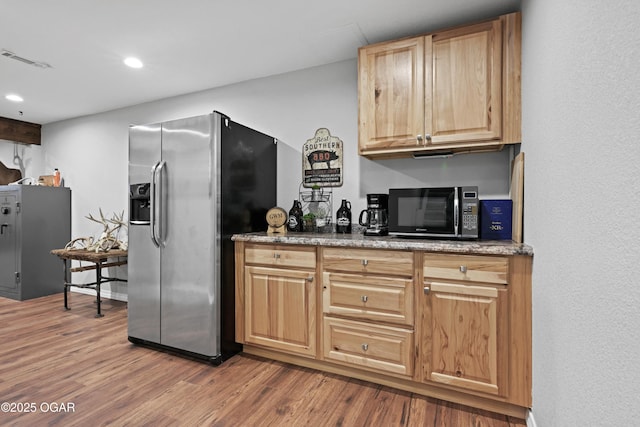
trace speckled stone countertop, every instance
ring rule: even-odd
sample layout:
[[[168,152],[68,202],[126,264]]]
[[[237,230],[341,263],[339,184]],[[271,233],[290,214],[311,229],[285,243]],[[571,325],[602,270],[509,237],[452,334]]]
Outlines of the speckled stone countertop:
[[[495,255],[520,255],[533,256],[533,248],[526,244],[515,243],[510,241],[466,241],[402,238],[386,236],[382,237],[364,236],[361,232],[350,234],[298,232],[289,232],[285,234],[269,234],[263,232],[238,234],[232,236],[232,240],[256,243],[264,243],[302,245],[363,248],[378,249],[417,250],[431,252],[442,252],[464,254]]]

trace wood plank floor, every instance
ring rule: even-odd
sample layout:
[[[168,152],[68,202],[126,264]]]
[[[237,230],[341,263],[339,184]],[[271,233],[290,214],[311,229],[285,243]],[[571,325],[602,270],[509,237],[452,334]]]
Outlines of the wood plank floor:
[[[450,426],[526,427],[525,421],[432,399],[365,382],[245,355],[236,355],[218,367],[130,344],[127,339],[127,320],[126,303],[109,300],[103,302],[104,318],[96,318],[93,297],[71,292],[70,311],[64,311],[62,294],[20,302],[0,297],[0,405],[0,426],[41,426],[45,425],[86,426],[110,425],[121,426]]]

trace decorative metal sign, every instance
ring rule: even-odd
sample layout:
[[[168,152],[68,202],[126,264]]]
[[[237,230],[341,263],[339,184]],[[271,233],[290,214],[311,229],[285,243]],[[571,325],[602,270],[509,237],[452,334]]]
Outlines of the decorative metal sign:
[[[308,140],[304,143],[302,152],[303,176],[303,186],[308,187],[318,186],[321,187],[333,187],[342,186],[343,180],[343,142],[337,137],[330,135],[330,131],[326,128],[319,128],[316,132],[314,137]]]

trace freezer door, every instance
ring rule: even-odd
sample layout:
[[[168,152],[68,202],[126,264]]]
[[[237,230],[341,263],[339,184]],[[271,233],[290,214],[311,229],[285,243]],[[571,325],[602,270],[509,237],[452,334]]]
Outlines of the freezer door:
[[[17,232],[16,228],[17,222],[17,192],[0,192],[0,296],[14,296],[18,291],[17,275],[19,271],[18,266],[18,252]]]
[[[128,270],[128,336],[160,344],[160,249],[154,245],[151,236],[151,225],[129,223]],[[131,126],[129,140],[129,185],[145,183],[150,183],[152,179],[152,169],[161,159],[161,125]],[[129,219],[133,217],[129,212]]]
[[[214,159],[213,140],[218,137],[212,133],[215,126],[213,122],[215,116],[209,115],[172,121],[163,123],[162,136],[162,159],[164,163],[161,174],[162,224],[160,236],[162,292],[161,305],[161,344],[211,357],[219,355],[219,293],[216,289],[215,268],[217,209],[216,177],[212,174]]]

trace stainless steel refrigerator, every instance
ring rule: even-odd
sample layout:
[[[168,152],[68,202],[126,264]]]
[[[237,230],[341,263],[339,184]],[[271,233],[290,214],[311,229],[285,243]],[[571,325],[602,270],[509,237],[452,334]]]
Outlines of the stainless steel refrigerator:
[[[182,353],[218,364],[241,349],[234,341],[235,271],[232,235],[236,233],[267,230],[266,211],[276,205],[276,139],[232,121],[220,112],[206,115],[147,125],[131,125],[129,135],[129,186],[130,190],[128,276],[128,335],[131,342]]]

